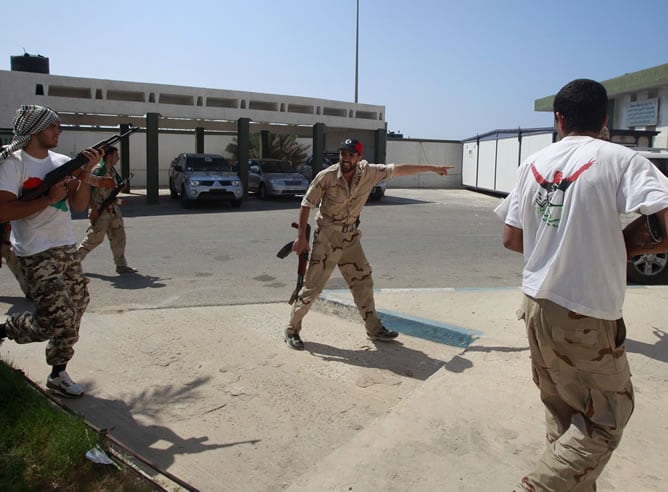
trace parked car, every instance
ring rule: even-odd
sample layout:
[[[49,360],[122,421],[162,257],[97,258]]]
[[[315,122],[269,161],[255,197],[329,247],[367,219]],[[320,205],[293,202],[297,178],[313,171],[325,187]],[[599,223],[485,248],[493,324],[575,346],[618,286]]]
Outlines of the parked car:
[[[176,156],[172,162],[168,171],[169,179],[170,197],[175,198],[180,197],[184,208],[190,208],[193,202],[200,200],[229,200],[233,207],[237,208],[241,206],[243,198],[243,189],[238,175],[233,170],[228,160],[221,155],[215,154],[189,153],[183,153]]]
[[[270,197],[303,195],[309,187],[309,181],[305,176],[295,170],[289,161],[274,159],[255,159],[249,161],[249,191],[257,194],[262,200]]]
[[[653,254],[647,254],[634,257],[628,263],[627,276],[627,280],[633,283],[648,284],[668,284],[668,253],[657,253]],[[668,177],[668,149],[654,149],[652,150],[639,150],[639,153],[651,161]]]

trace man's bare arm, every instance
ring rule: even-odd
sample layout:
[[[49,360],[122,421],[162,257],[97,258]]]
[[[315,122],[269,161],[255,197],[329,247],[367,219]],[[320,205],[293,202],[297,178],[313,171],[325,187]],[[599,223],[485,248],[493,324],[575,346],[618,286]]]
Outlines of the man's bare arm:
[[[63,200],[67,195],[68,191],[64,180],[51,187],[46,195],[33,200],[23,201],[19,201],[16,195],[7,191],[0,191],[0,223],[8,222],[12,220],[22,219],[42,210],[51,205]]]
[[[298,254],[305,250],[305,249],[310,250],[310,246],[308,241],[306,238],[306,226],[308,223],[309,218],[311,209],[309,207],[301,206],[299,214],[299,224],[298,235],[293,245],[293,251],[297,252]]]
[[[508,249],[519,253],[523,253],[523,230],[519,228],[505,224],[503,234],[503,243],[504,247]]]
[[[641,216],[636,219],[625,227],[623,233],[627,251],[628,258],[644,254],[659,253],[668,252],[668,207],[656,213],[660,230],[661,241],[657,243],[652,241],[647,228],[647,216]]]
[[[393,176],[406,176],[420,173],[429,172],[433,172],[440,175],[448,175],[448,169],[452,169],[456,167],[454,166],[426,165],[415,164],[396,164],[394,168]]]

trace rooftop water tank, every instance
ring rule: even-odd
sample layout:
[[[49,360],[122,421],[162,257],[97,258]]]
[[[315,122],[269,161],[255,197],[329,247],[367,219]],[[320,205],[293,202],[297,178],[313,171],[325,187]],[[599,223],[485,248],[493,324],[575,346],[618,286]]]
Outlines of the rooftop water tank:
[[[19,71],[39,73],[49,74],[49,58],[41,55],[33,55],[26,53],[24,55],[18,56],[11,56],[11,71]]]

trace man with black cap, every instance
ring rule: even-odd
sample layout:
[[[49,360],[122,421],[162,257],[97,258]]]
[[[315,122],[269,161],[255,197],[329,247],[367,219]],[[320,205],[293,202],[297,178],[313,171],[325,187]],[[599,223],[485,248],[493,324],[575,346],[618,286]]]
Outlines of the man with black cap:
[[[46,361],[53,368],[47,379],[47,387],[67,397],[83,396],[83,388],[72,380],[65,369],[74,352],[73,347],[78,339],[80,322],[89,301],[86,279],[83,275],[72,224],[70,208],[79,211],[85,210],[89,202],[90,184],[87,174],[101,158],[102,151],[87,148],[83,153],[88,159],[79,178],[67,178],[53,185],[45,195],[30,201],[21,201],[17,198],[26,190],[39,186],[48,172],[70,161],[70,157],[51,151],[57,146],[61,130],[59,115],[49,108],[33,105],[24,105],[17,110],[14,122],[14,135],[12,141],[0,153],[0,222],[12,222],[11,244],[28,285],[35,304],[35,312],[14,313],[0,324],[0,343],[6,337],[20,344],[47,340]]]
[[[452,166],[421,165],[413,164],[371,164],[362,159],[362,145],[357,139],[347,138],[340,145],[338,163],[318,173],[309,187],[301,203],[298,234],[292,250],[299,253],[310,249],[305,233],[311,209],[318,207],[312,250],[302,289],[293,305],[289,322],[284,334],[285,341],[290,348],[303,351],[304,344],[300,336],[302,321],[337,266],[352,292],[353,298],[364,322],[368,339],[375,341],[391,341],[399,334],[384,327],[377,315],[374,301],[372,271],[361,246],[360,215],[374,186],[380,181],[397,176],[405,176],[425,172],[433,172],[444,176]]]

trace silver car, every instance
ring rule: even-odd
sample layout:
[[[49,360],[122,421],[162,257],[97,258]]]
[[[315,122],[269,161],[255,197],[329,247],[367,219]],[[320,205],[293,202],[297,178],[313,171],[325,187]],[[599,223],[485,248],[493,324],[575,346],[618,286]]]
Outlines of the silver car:
[[[307,191],[309,184],[308,179],[291,165],[289,161],[274,159],[254,159],[249,161],[249,191],[255,193],[259,198],[264,199],[271,197],[303,195]]]
[[[238,175],[233,170],[230,164],[222,155],[214,154],[182,153],[173,160],[168,171],[170,194],[172,198],[180,197],[184,208],[189,208],[195,200],[229,200],[234,208],[240,207],[243,199],[243,188]]]

